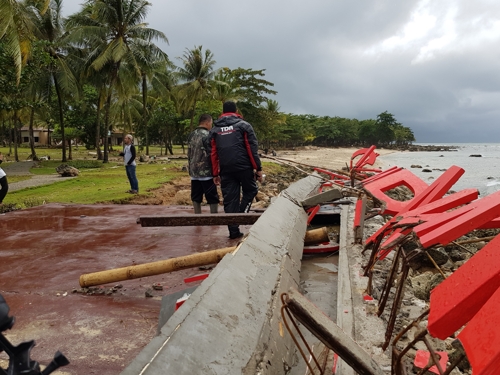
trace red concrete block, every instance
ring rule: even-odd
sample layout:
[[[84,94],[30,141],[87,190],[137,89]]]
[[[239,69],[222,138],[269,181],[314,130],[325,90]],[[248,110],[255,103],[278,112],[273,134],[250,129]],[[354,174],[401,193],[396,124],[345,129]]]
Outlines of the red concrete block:
[[[331,243],[327,243],[325,244],[314,245],[308,246],[304,246],[303,250],[303,254],[315,254],[322,253],[335,252],[339,250],[339,245],[337,244]]]
[[[186,278],[185,277],[184,282],[187,283],[193,282],[206,279],[209,275],[210,274],[206,273],[204,274],[197,275],[190,277]]]
[[[309,225],[313,219],[314,217],[319,211],[321,207],[319,204],[314,207],[309,208],[306,212],[307,212],[309,216],[308,215],[307,225]]]
[[[414,365],[418,368],[425,368],[428,364],[432,363],[432,360],[429,352],[422,350],[417,350],[414,362]],[[443,371],[445,371],[448,359],[448,353],[440,351],[434,353],[439,356],[439,363]],[[435,364],[434,366],[430,367],[428,371],[432,372],[436,374],[441,374]]]
[[[403,169],[404,168],[394,166],[386,170],[368,177],[362,181],[363,184],[371,182],[375,180],[376,180],[387,177],[389,175],[397,172]]]
[[[355,209],[355,215],[354,220],[353,227],[356,228],[360,226],[363,212],[363,201],[362,199],[358,199],[356,202]]]
[[[397,220],[401,220],[401,215],[408,213],[403,216],[417,216],[423,213],[429,213],[444,212],[452,208],[468,203],[477,198],[479,192],[475,189],[467,189],[442,199],[443,195],[447,192],[464,173],[464,169],[454,166],[452,166],[440,176],[420,194],[406,204],[403,209],[373,235],[367,239],[366,244],[373,243],[378,236]],[[436,204],[430,204],[437,201]]]
[[[438,215],[434,219],[413,229],[419,238],[422,245],[427,248],[437,244],[445,245],[465,234],[483,225],[500,216],[500,191],[494,193],[451,212],[446,214]],[[434,228],[432,231],[425,233],[430,227]],[[449,220],[450,216],[454,216],[452,220]]]
[[[483,306],[480,311],[476,314],[459,335],[458,338],[461,342],[464,348],[473,371],[473,375],[497,375],[500,371],[500,308],[500,287]]]
[[[350,170],[362,168],[365,164],[373,165],[376,159],[376,158],[380,155],[374,152],[376,146],[372,145],[370,148],[366,148],[358,150],[353,153],[351,157],[350,166]],[[353,167],[353,162],[358,156],[362,156],[357,161],[355,165]]]
[[[443,340],[450,336],[473,318],[492,295],[500,286],[500,236],[497,236],[444,281],[431,291],[430,300],[430,311],[428,319],[428,330],[431,335]]]
[[[381,201],[385,203],[386,206],[383,214],[394,215],[402,211],[416,196],[424,191],[429,186],[407,169],[403,169],[395,173],[390,174],[385,178],[372,181],[367,184],[363,184],[364,189],[368,190],[371,194]],[[415,197],[410,200],[402,202],[395,200],[386,195],[385,192],[399,186],[405,186],[413,192],[414,196]]]

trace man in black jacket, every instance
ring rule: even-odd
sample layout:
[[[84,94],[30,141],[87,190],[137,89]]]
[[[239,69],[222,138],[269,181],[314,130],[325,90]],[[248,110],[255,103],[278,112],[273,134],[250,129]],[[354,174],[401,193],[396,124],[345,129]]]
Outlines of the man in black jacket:
[[[262,167],[258,152],[258,143],[252,126],[241,117],[237,112],[236,103],[229,101],[223,104],[223,113],[215,123],[210,132],[210,153],[212,164],[212,173],[215,185],[220,183],[223,197],[224,209],[225,213],[239,213],[248,212],[252,202],[258,191],[256,180],[262,181]],[[229,225],[229,238],[234,239],[242,236],[238,225]]]

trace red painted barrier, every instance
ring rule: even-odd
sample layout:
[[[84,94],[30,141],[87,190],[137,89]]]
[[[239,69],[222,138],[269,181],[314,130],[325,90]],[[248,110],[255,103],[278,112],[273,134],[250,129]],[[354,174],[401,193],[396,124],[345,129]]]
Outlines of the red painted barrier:
[[[381,201],[384,202],[385,206],[383,214],[391,215],[393,216],[398,213],[403,211],[407,205],[413,201],[417,195],[422,193],[428,186],[427,184],[411,172],[405,169],[389,174],[387,177],[375,180],[362,185],[368,192]],[[404,186],[411,190],[415,197],[407,201],[402,202],[391,198],[384,193],[399,186]]]
[[[423,247],[426,248],[439,244],[445,245],[465,234],[493,220],[500,216],[500,191],[494,193],[451,212],[446,214],[436,215],[436,218],[414,228],[414,231],[418,236]],[[425,231],[430,227],[434,228],[430,232]],[[452,220],[448,219],[452,216]]]
[[[428,330],[431,335],[444,340],[470,321],[492,295],[500,286],[500,236],[497,236],[444,281],[431,291],[430,302],[430,311],[428,319]]]
[[[373,243],[377,238],[398,220],[402,220],[401,215],[413,210],[423,210],[421,211],[414,211],[405,216],[416,216],[424,212],[428,213],[441,212],[469,202],[477,198],[478,194],[477,189],[468,189],[460,193],[455,193],[452,198],[447,197],[440,200],[447,191],[455,184],[465,171],[461,168],[456,166],[452,166],[440,176],[420,194],[415,196],[413,200],[407,202],[401,210],[387,223],[374,234],[366,240],[366,245]],[[439,202],[432,206],[426,206],[435,201]],[[366,189],[371,193],[368,183]],[[397,173],[400,169],[393,172]]]
[[[500,287],[467,325],[458,337],[464,348],[473,371],[473,375],[496,375],[499,373],[500,353],[500,324],[497,324],[500,320]]]
[[[197,281],[206,279],[209,275],[210,274],[207,273],[203,274],[197,275],[190,277],[184,279],[184,283],[188,283]]]

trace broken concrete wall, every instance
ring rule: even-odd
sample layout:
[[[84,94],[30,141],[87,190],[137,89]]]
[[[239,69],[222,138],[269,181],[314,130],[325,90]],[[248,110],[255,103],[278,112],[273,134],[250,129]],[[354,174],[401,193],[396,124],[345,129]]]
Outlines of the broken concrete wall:
[[[280,311],[281,303],[280,296],[292,286],[298,287],[304,236],[307,225],[307,214],[298,203],[317,190],[321,181],[316,177],[310,176],[292,185],[279,196],[252,227],[248,236],[235,253],[226,255],[210,275],[169,320],[161,330],[161,334],[154,339],[121,374],[125,375],[170,373],[241,374],[284,374],[296,362],[294,344],[282,325]]]

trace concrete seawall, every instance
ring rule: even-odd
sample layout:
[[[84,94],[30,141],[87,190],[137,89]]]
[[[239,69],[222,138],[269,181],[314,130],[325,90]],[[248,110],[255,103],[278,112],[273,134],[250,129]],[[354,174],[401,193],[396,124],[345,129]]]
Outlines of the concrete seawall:
[[[307,225],[307,214],[298,203],[317,190],[320,180],[313,175],[292,185],[280,195],[252,227],[248,236],[235,253],[226,255],[210,275],[161,329],[160,335],[154,338],[121,374],[128,375],[203,373],[208,374],[284,374],[294,362],[294,343],[282,327],[280,311],[281,304],[280,295],[291,287],[297,288],[299,283],[303,241]]]

